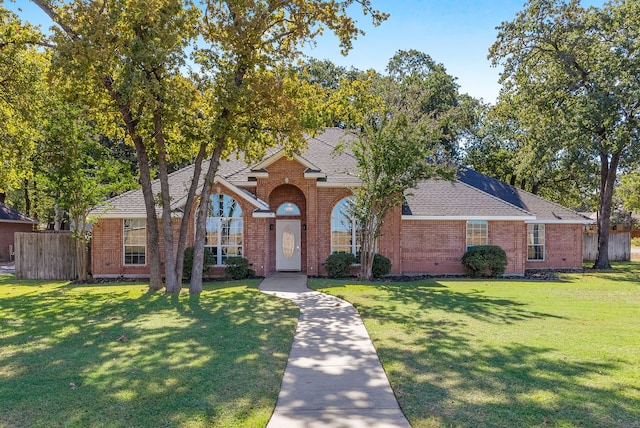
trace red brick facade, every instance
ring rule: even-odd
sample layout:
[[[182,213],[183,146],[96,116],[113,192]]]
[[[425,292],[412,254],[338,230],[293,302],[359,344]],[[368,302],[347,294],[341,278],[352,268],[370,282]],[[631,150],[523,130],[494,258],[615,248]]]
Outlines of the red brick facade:
[[[300,207],[301,215],[286,218],[300,220],[301,271],[311,275],[325,275],[323,264],[331,252],[331,213],[336,203],[352,193],[348,187],[325,187],[315,178],[305,178],[306,167],[297,161],[281,158],[268,165],[268,177],[258,176],[254,182],[245,189],[267,203],[274,213],[282,203],[291,202]],[[463,274],[463,269],[460,260],[466,249],[466,220],[417,220],[403,219],[401,207],[397,207],[390,212],[385,222],[377,251],[392,260],[393,274]],[[488,244],[501,246],[508,255],[507,275],[522,275],[526,269],[580,268],[582,264],[582,224],[546,224],[546,259],[540,262],[527,262],[527,224],[523,221],[488,221]],[[232,196],[243,210],[243,254],[250,262],[257,275],[264,276],[276,270],[276,218],[254,217],[256,205],[219,182],[212,191]],[[141,276],[148,275],[148,266],[125,266],[123,251],[123,219],[103,218],[93,226],[91,269],[94,277]],[[188,229],[187,246],[192,245],[194,237],[193,218]],[[212,274],[222,274],[222,267],[212,268]],[[174,219],[174,236],[177,236],[178,221]]]

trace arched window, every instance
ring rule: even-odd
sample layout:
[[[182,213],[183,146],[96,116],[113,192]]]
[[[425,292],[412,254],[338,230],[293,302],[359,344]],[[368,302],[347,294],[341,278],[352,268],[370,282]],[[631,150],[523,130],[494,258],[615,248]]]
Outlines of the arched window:
[[[288,202],[281,204],[278,208],[275,215],[282,216],[297,216],[301,215],[301,213],[299,208],[296,204],[289,202]]]
[[[352,213],[352,209],[353,197],[348,197],[339,201],[332,210],[331,219],[331,253],[353,253],[358,259],[360,254],[360,240],[358,232],[358,224]]]
[[[243,256],[243,223],[242,210],[239,204],[230,196],[218,194],[215,194],[210,197],[210,203],[208,209],[208,215],[206,223],[206,229],[205,248],[212,252],[216,265],[225,265],[228,257]]]

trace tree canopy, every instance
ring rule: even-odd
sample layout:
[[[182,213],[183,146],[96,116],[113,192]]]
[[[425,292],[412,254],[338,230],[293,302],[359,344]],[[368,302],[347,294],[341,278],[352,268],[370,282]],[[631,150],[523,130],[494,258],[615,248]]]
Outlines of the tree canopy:
[[[527,156],[543,159],[545,166],[562,159],[567,167],[580,169],[593,163],[597,164],[599,179],[599,254],[595,266],[599,268],[609,268],[608,251],[608,234],[612,200],[618,169],[631,166],[638,160],[640,107],[640,2],[613,1],[601,8],[583,8],[577,0],[566,3],[558,0],[530,0],[513,21],[504,23],[499,28],[498,39],[489,52],[494,64],[505,65],[501,79],[503,86],[499,103],[508,104],[518,131],[527,137],[522,151]]]
[[[453,171],[451,161],[456,150],[457,138],[465,126],[455,78],[447,74],[443,65],[435,62],[426,54],[416,51],[400,51],[390,60],[386,76],[371,71],[360,73],[358,77],[343,79],[329,104],[346,129],[350,130],[357,136],[353,142],[344,144],[356,158],[358,168],[354,172],[363,184],[354,189],[355,199],[351,207],[352,213],[358,221],[361,240],[361,276],[371,278],[373,261],[379,236],[387,214],[393,209],[402,205],[405,192],[417,186],[419,181],[435,176],[452,177]]]
[[[352,40],[362,33],[351,16],[352,6],[358,6],[378,25],[387,15],[374,9],[369,0],[291,0],[275,2],[256,0],[242,2],[204,0],[198,3],[187,0],[119,0],[105,3],[76,1],[34,0],[57,24],[52,37],[53,71],[58,79],[66,78],[76,83],[77,97],[87,104],[109,132],[120,132],[135,147],[140,181],[145,201],[149,245],[150,287],[157,290],[162,284],[158,219],[163,225],[166,292],[179,292],[187,227],[197,195],[199,199],[191,292],[200,292],[206,214],[211,188],[220,159],[239,152],[248,160],[260,158],[268,147],[282,142],[290,155],[303,144],[303,132],[312,132],[322,124],[315,114],[316,90],[291,70],[303,44],[311,42],[327,28],[337,36],[344,52],[350,49]],[[172,231],[172,202],[169,195],[168,174],[172,164],[180,163],[184,158],[195,162],[193,183],[188,193],[176,245]],[[154,168],[161,185],[158,197],[151,190]],[[202,172],[202,160],[210,158],[209,169]],[[156,215],[156,200],[162,208],[161,219]],[[202,175],[204,186],[196,189]]]

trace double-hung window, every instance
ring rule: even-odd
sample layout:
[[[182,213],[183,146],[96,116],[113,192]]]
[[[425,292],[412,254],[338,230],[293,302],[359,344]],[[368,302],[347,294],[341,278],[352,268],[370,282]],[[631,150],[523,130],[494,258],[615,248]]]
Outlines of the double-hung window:
[[[220,194],[214,194],[210,198],[206,223],[206,229],[205,248],[213,254],[216,266],[220,266],[225,265],[228,257],[243,257],[243,219],[242,210],[237,201],[229,196]]]
[[[123,221],[124,265],[146,265],[146,219],[124,219]]]
[[[527,261],[545,261],[545,224],[527,224]]]
[[[332,210],[331,217],[331,253],[350,253],[359,258],[360,254],[360,247],[361,247],[357,221],[354,216],[352,207],[353,197],[347,197],[339,201]]]
[[[466,250],[473,246],[484,245],[488,245],[488,225],[487,221],[467,221],[466,230]]]

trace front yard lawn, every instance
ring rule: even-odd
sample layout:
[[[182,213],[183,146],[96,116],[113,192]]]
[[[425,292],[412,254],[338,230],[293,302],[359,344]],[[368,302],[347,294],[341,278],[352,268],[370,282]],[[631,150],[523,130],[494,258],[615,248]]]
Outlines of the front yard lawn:
[[[146,293],[146,284],[114,284],[79,286],[62,283],[16,281],[12,275],[1,275],[0,280],[0,427],[100,426],[105,427],[155,427],[170,426],[193,427],[217,426],[264,427],[274,408],[298,318],[298,309],[291,303],[262,294],[257,290],[258,280],[213,283],[205,284],[205,291],[199,295],[166,296],[160,293]]]
[[[616,264],[614,272],[562,275],[559,281],[547,282],[501,280],[452,280],[364,283],[318,279],[310,279],[309,286],[352,302],[359,310],[402,408],[413,427],[522,427],[537,426],[574,427],[640,427],[640,263]]]

